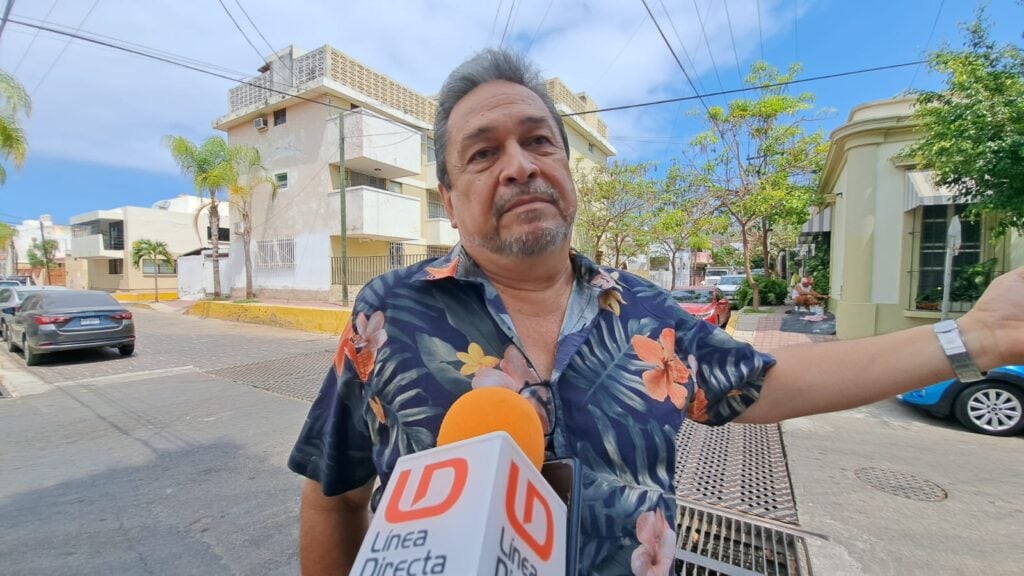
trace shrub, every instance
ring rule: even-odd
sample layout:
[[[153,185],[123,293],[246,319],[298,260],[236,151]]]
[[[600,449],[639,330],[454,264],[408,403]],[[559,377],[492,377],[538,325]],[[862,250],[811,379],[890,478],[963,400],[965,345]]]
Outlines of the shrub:
[[[754,276],[760,288],[761,305],[780,305],[784,304],[789,288],[788,283],[782,279],[774,278],[768,278],[761,276]],[[742,308],[750,305],[752,301],[752,292],[748,281],[744,278],[736,292],[736,300],[738,308]]]

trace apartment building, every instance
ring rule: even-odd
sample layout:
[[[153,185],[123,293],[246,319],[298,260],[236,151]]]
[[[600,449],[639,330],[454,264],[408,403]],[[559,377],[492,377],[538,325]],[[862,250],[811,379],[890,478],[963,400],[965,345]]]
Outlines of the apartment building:
[[[257,77],[228,91],[228,113],[214,121],[214,127],[227,133],[229,143],[254,145],[279,188],[274,196],[267,190],[257,191],[253,204],[253,283],[259,296],[299,299],[338,299],[342,283],[341,206],[344,189],[346,231],[347,275],[351,294],[377,274],[447,252],[459,239],[446,216],[438,189],[432,130],[437,103],[327,45],[310,52],[291,46],[274,54]],[[608,141],[607,128],[595,112],[596,104],[585,94],[575,94],[556,77],[547,82],[547,88],[561,113],[581,113],[566,119],[572,161],[602,165],[616,152]],[[237,295],[244,289],[244,263],[234,256],[229,262],[232,290]],[[338,113],[342,113],[344,136],[344,171],[342,159]],[[241,254],[240,237],[232,240],[232,255]]]
[[[149,208],[128,206],[107,210],[96,210],[71,217],[71,254],[67,260],[67,287],[124,293],[141,293],[154,291],[154,279],[161,293],[177,291],[177,271],[175,262],[142,260],[140,268],[133,267],[131,259],[132,243],[142,239],[164,241],[173,258],[192,253],[199,253],[210,246],[212,234],[204,200],[198,196],[182,195],[172,199],[161,200]],[[225,248],[230,239],[231,214],[229,205],[222,201],[219,205],[220,215],[220,229],[217,237]]]

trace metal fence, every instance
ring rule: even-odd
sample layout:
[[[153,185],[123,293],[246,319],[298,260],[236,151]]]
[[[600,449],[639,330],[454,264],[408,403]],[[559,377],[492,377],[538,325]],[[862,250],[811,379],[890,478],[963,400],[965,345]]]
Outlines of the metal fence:
[[[428,253],[424,254],[411,254],[349,257],[347,269],[348,285],[365,285],[373,278],[389,271],[398,269],[415,264],[424,260],[434,258],[440,255],[435,253]],[[332,285],[342,285],[342,257],[331,257]]]

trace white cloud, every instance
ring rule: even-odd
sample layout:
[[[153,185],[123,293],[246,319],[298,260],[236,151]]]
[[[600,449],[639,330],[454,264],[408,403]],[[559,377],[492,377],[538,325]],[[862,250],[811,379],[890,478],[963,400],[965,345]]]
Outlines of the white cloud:
[[[227,92],[233,83],[160,63],[74,41],[34,96],[34,113],[27,125],[33,152],[70,159],[165,172],[176,170],[159,139],[166,133],[182,134],[195,138],[213,133],[209,122],[226,112]],[[436,92],[447,72],[478,48],[499,42],[510,1],[492,2],[483,3],[448,0],[368,1],[343,3],[308,0],[285,4],[240,0],[276,49],[291,43],[310,50],[328,43],[370,66],[428,95]],[[519,0],[507,41],[521,50],[537,35],[530,52],[547,74],[560,76],[572,89],[589,92],[603,107],[690,93],[689,89],[649,19],[629,40],[645,15],[642,4],[617,0]],[[82,29],[253,74],[262,63],[216,2],[101,0]],[[643,138],[666,137],[677,107],[605,114],[611,133],[640,139],[620,145],[623,156],[641,156],[665,149],[663,141],[645,142]],[[696,67],[696,75],[707,90],[718,88],[691,3],[669,2],[672,19]],[[711,6],[704,24],[725,87],[738,84],[727,18],[718,1],[696,0],[702,12]],[[740,61],[747,65],[758,49],[758,27],[755,0],[729,0],[730,16]],[[63,46],[64,40],[42,32],[17,73],[23,83],[31,90]],[[0,67],[12,71],[32,38],[31,30],[9,23],[0,46]],[[49,20],[64,26],[76,27],[92,2],[59,2]],[[782,31],[789,21],[777,13],[781,0],[761,0],[762,31],[766,38]],[[41,19],[51,5],[42,2],[16,4],[14,17]],[[270,51],[251,29],[233,0],[224,1],[264,55]],[[678,45],[659,1],[650,4],[673,44]]]

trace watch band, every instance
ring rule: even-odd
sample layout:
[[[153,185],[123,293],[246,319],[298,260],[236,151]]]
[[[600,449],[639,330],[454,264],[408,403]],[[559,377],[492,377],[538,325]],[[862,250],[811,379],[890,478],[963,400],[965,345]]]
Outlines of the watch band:
[[[955,320],[945,320],[933,324],[933,330],[941,346],[958,378],[962,382],[972,382],[985,379],[968,352]]]

